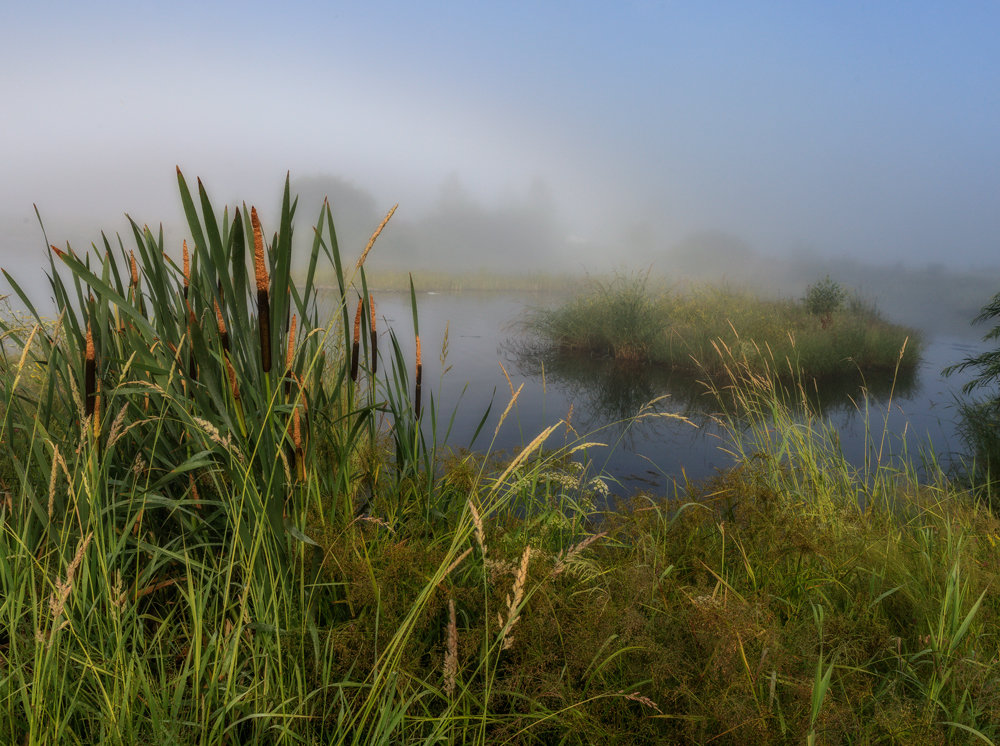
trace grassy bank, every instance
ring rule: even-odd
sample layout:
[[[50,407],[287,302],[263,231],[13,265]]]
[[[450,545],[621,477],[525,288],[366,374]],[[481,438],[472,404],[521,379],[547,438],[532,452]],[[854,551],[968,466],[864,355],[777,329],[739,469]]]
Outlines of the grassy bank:
[[[817,379],[885,373],[912,371],[919,358],[919,342],[914,331],[884,321],[873,307],[853,297],[829,312],[813,313],[804,301],[763,299],[737,290],[709,286],[681,291],[652,286],[647,277],[619,275],[607,281],[593,281],[590,288],[564,304],[535,310],[524,323],[527,331],[537,337],[541,347],[659,365],[713,375],[725,373],[725,362],[730,352],[755,362],[757,370],[772,369],[789,378],[799,374]]]
[[[0,743],[236,744],[381,743],[939,742],[997,738],[1000,715],[997,579],[1000,523],[930,464],[922,481],[873,439],[871,461],[859,469],[846,464],[820,419],[786,407],[772,377],[756,375],[741,357],[727,358],[735,386],[717,393],[742,413],[728,421],[735,468],[709,484],[684,487],[670,500],[639,497],[625,510],[601,512],[609,486],[574,463],[589,439],[556,422],[507,461],[442,451],[437,438],[447,418],[421,390],[421,360],[404,360],[394,334],[420,334],[415,304],[412,330],[377,330],[363,261],[341,261],[328,208],[321,211],[308,266],[331,265],[340,299],[335,319],[320,319],[313,271],[298,285],[288,280],[295,204],[288,196],[272,221],[214,210],[202,185],[193,195],[179,174],[193,245],[185,257],[136,224],[133,249],[109,244],[82,256],[67,249],[52,253],[51,275],[59,318],[7,321],[3,329],[0,521]],[[484,426],[488,434],[506,414],[494,411]]]

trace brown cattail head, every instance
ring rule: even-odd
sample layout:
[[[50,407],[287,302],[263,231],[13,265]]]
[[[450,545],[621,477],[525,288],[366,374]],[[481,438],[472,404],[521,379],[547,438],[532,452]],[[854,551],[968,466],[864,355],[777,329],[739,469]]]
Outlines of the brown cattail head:
[[[183,282],[183,290],[184,298],[187,299],[189,291],[190,281],[190,258],[186,240],[184,240],[182,246],[182,260]]]
[[[415,376],[414,409],[414,414],[415,418],[419,419],[421,412],[422,365],[421,345],[419,335],[416,335],[415,339],[416,353]]]
[[[218,329],[223,350],[228,354],[229,348],[229,342],[228,333],[218,300],[214,300],[214,304],[216,315]]]
[[[230,385],[234,398],[238,402],[240,399],[240,393],[235,369],[227,354],[225,360]]]
[[[291,370],[293,362],[295,349],[295,340],[297,321],[297,317],[294,313],[291,318],[291,319],[286,356],[286,368]]]
[[[254,238],[254,264],[256,284],[258,292],[267,292],[269,287],[269,278],[266,265],[264,253],[264,245],[261,225],[256,211],[255,207],[251,207],[251,216]]]
[[[269,291],[269,280],[264,253],[264,245],[261,225],[255,207],[251,207],[251,219],[254,236],[254,266],[257,289],[258,315],[260,338],[262,369],[266,374],[271,370],[271,348]]]
[[[295,347],[295,341],[297,317],[293,314],[291,318],[290,327],[288,338],[285,366],[285,383],[284,388],[286,397],[290,395],[293,371],[292,371],[294,359]]]
[[[303,445],[301,429],[301,421],[300,408],[296,406],[293,413],[293,442],[296,449],[302,449]]]
[[[95,347],[90,323],[88,321],[85,343],[85,349],[84,416],[93,416],[95,409],[96,385],[96,358]]]
[[[374,377],[377,372],[377,340],[376,319],[375,306],[373,296],[369,293],[370,329],[370,333],[371,347],[370,351],[371,359],[371,373]]]
[[[100,380],[97,380],[96,385],[96,394],[94,398],[93,421],[93,430],[95,439],[100,437],[101,413],[101,384]]]
[[[354,322],[353,342],[352,346],[351,369],[351,380],[356,381],[358,376],[359,356],[360,333],[363,308],[363,301],[359,296]]]
[[[139,283],[139,278],[136,259],[135,260],[134,251],[130,251],[131,284],[133,288],[137,288]]]
[[[302,431],[300,412],[300,408],[296,405],[293,415],[293,437],[295,461],[297,478],[301,481],[305,481],[305,469],[304,448],[301,429]]]

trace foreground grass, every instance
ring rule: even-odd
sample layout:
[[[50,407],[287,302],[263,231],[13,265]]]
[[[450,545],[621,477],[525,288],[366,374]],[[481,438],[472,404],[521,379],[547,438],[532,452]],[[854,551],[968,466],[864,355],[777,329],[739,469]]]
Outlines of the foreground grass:
[[[825,318],[811,314],[801,301],[764,299],[732,289],[706,286],[682,291],[651,287],[647,277],[620,275],[608,281],[593,281],[590,288],[562,305],[534,310],[525,323],[525,328],[539,339],[540,348],[613,357],[617,360],[647,362],[695,372],[722,373],[729,353],[754,360],[756,369],[773,368],[789,379],[800,374],[809,378],[825,379],[893,372],[898,364],[905,373],[913,370],[919,358],[919,342],[914,331],[886,322],[872,306],[854,298],[846,307]]]
[[[206,241],[189,273],[156,268],[165,247],[141,230],[138,280],[125,288],[112,253],[64,261],[71,280],[54,280],[56,298],[80,291],[54,324],[6,322],[0,480],[0,742],[157,744],[436,743],[863,742],[936,743],[996,739],[1000,719],[997,556],[1000,522],[968,492],[956,488],[929,462],[922,478],[873,439],[871,461],[859,469],[846,464],[821,419],[787,404],[771,377],[756,375],[745,358],[729,357],[726,387],[715,392],[741,416],[728,419],[735,467],[707,484],[684,486],[669,500],[648,496],[606,513],[606,484],[574,463],[587,441],[557,422],[510,460],[442,452],[435,437],[439,415],[432,400],[417,413],[419,362],[411,379],[397,347],[372,338],[364,300],[352,336],[347,312],[323,330],[310,312],[311,288],[283,285],[280,252],[264,250],[271,308],[291,305],[309,325],[269,327],[289,356],[264,373],[248,268],[234,259],[244,226],[223,217],[214,236],[208,198],[201,188],[202,217],[190,210],[191,230]],[[287,198],[274,247],[281,247],[294,205]],[[345,308],[351,277],[337,270]],[[221,313],[235,331],[223,347]]]

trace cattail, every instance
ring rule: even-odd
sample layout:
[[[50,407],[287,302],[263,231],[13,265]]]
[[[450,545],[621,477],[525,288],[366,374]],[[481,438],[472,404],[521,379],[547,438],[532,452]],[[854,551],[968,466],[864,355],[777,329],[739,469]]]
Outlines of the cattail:
[[[95,384],[96,374],[96,358],[94,342],[90,323],[88,323],[86,334],[85,357],[84,394],[84,413],[85,417],[93,416],[95,409],[95,404],[96,388]]]
[[[269,278],[265,261],[262,228],[255,207],[251,207],[251,215],[254,237],[254,266],[256,282],[262,368],[263,372],[268,373],[271,367],[269,284]]]
[[[230,386],[235,400],[239,403],[240,397],[240,393],[235,369],[227,355],[225,359]]]
[[[293,437],[295,461],[297,474],[299,481],[305,481],[304,446],[302,436],[302,430],[300,414],[300,408],[296,405],[293,415]]]
[[[222,348],[225,353],[228,353],[230,348],[229,343],[228,333],[218,300],[214,300],[214,305],[216,314],[218,330],[219,332]]]
[[[190,258],[186,240],[184,240],[182,246],[182,259],[183,281],[183,296],[186,300],[189,294],[190,278]]]
[[[419,335],[416,335],[415,339],[416,353],[415,378],[414,409],[414,415],[416,419],[419,419],[421,411],[422,366],[421,345]]]
[[[97,379],[96,386],[96,393],[94,399],[93,422],[93,429],[95,440],[100,438],[101,410],[101,381]]]
[[[130,250],[130,259],[131,281],[131,287],[137,290],[139,282],[139,278],[137,264],[133,251]]]
[[[457,621],[454,600],[449,598],[449,618],[447,630],[447,647],[444,664],[445,692],[449,698],[453,696],[455,689],[458,667]]]
[[[363,309],[363,301],[359,296],[354,324],[351,364],[351,380],[356,382],[358,373],[360,340],[361,316]]]
[[[193,340],[193,330],[197,323],[197,319],[189,301],[185,297],[185,302],[188,312],[188,338]],[[189,358],[189,377],[192,381],[196,381],[198,377],[198,369],[196,357],[194,353],[193,343],[192,342]]]
[[[374,378],[377,372],[377,342],[376,319],[375,307],[372,294],[369,294],[370,328],[371,352],[371,374]]]
[[[294,373],[292,369],[294,360],[296,327],[297,317],[293,314],[291,318],[290,329],[288,335],[288,342],[286,354],[285,372],[286,370],[284,387],[286,399],[290,395],[291,385]]]

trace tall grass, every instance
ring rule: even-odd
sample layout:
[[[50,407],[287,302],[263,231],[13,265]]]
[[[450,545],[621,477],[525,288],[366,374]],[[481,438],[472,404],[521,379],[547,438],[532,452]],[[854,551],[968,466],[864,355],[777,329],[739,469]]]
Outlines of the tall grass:
[[[619,513],[594,512],[606,483],[572,464],[591,445],[565,422],[554,423],[510,459],[442,451],[439,404],[431,397],[416,408],[417,361],[404,358],[396,329],[379,331],[362,262],[343,263],[327,205],[320,211],[302,283],[291,282],[295,202],[286,191],[273,234],[266,211],[258,210],[261,253],[245,207],[219,215],[199,183],[196,200],[178,175],[192,246],[178,268],[161,236],[134,224],[134,250],[106,239],[86,253],[50,252],[57,319],[6,317],[3,327],[0,524],[0,743],[368,744],[373,743],[937,742],[996,739],[1000,716],[996,584],[1000,524],[988,510],[933,469],[928,480],[887,455],[875,426],[870,464],[854,470],[839,456],[835,435],[775,382],[721,344],[718,353],[732,371],[717,386],[731,436],[735,469],[664,500],[644,495]],[[321,260],[332,265],[337,287],[334,320],[320,318],[315,279]],[[359,319],[357,380],[351,379],[355,319]],[[261,323],[264,289],[269,323]]]

